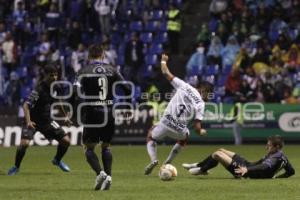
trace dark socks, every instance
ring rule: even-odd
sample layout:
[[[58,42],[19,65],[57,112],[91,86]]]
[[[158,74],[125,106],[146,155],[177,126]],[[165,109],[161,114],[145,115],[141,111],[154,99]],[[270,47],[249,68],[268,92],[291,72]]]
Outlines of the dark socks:
[[[20,168],[20,165],[25,155],[26,151],[26,148],[28,147],[20,146],[17,148],[15,160],[15,166],[18,168]]]
[[[112,156],[111,152],[109,148],[103,148],[102,151],[102,160],[104,168],[104,171],[109,175],[111,175],[112,163]]]
[[[98,176],[99,175],[101,170],[101,166],[100,166],[98,158],[94,151],[90,149],[87,149],[85,153],[85,154],[87,161],[91,167],[95,172]]]
[[[205,172],[210,169],[216,167],[218,165],[218,161],[214,159],[213,158],[211,155],[209,156],[201,162],[196,165],[199,167],[201,167],[201,171]]]
[[[61,161],[62,157],[64,156],[68,149],[69,145],[65,145],[59,144],[57,148],[57,152],[55,156],[55,160],[58,162]]]

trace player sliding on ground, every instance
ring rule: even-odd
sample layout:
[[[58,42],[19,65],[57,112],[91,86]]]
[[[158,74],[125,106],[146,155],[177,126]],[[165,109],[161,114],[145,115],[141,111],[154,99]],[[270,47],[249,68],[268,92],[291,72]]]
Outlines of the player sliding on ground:
[[[147,165],[144,171],[145,175],[149,175],[153,171],[154,167],[158,165],[157,152],[157,145],[156,141],[164,139],[165,137],[169,137],[177,140],[177,143],[173,147],[169,155],[163,164],[171,163],[172,161],[186,143],[189,136],[189,130],[187,126],[190,122],[194,122],[194,127],[196,131],[199,135],[205,135],[206,131],[202,129],[201,122],[203,118],[205,105],[204,101],[208,99],[208,95],[212,88],[211,84],[206,82],[202,82],[197,88],[195,88],[183,81],[173,75],[169,70],[167,65],[168,57],[167,55],[163,54],[161,60],[161,70],[163,74],[171,83],[176,90],[176,92],[170,101],[165,111],[163,116],[157,124],[152,127],[148,134],[147,139],[147,150],[151,160],[150,164]]]
[[[268,141],[266,147],[267,151],[267,155],[261,159],[256,162],[250,162],[243,158],[239,155],[234,152],[229,151],[225,149],[220,149],[215,152],[209,156],[204,160],[198,163],[188,164],[183,164],[183,167],[189,171],[193,175],[208,175],[207,171],[215,167],[220,163],[235,177],[256,178],[286,178],[296,174],[294,169],[281,149],[282,149],[283,145],[283,139],[278,135],[268,137]],[[281,174],[276,176],[283,168],[285,172]]]

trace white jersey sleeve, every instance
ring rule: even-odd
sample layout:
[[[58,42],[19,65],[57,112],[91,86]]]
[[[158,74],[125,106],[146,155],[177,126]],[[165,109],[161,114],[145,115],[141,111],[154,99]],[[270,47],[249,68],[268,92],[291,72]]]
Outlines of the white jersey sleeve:
[[[176,77],[175,76],[171,82],[172,86],[176,89],[183,87],[187,84],[187,83],[180,79]]]
[[[204,116],[204,112],[205,104],[204,102],[199,102],[201,103],[196,104],[195,109],[195,120],[203,120]]]

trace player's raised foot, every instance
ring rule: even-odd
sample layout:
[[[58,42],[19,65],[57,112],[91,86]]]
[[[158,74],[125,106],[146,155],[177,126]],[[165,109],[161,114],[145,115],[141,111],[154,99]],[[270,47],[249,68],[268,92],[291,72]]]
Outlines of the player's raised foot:
[[[69,172],[70,170],[69,166],[62,161],[58,161],[55,159],[52,160],[53,165],[54,165],[58,166],[61,170],[65,172]]]
[[[101,190],[109,190],[110,187],[112,182],[112,177],[108,175],[104,181],[103,182],[101,186]]]
[[[199,163],[195,163],[187,164],[189,163],[184,163],[183,162],[182,167],[187,170],[198,167],[197,164]]]
[[[193,175],[208,175],[208,172],[207,171],[203,171],[202,172],[201,167],[195,167],[197,168],[193,168],[189,169],[189,173]]]
[[[144,174],[147,175],[151,174],[152,170],[158,165],[158,160],[156,160],[152,162],[145,167],[145,169]]]
[[[9,169],[7,174],[11,176],[14,175],[15,175],[19,172],[19,168],[18,168],[15,166],[14,166]]]
[[[106,181],[107,174],[103,171],[101,171],[99,175],[97,175],[95,182],[95,186],[94,188],[95,190],[99,190],[101,188],[104,181],[105,179]]]

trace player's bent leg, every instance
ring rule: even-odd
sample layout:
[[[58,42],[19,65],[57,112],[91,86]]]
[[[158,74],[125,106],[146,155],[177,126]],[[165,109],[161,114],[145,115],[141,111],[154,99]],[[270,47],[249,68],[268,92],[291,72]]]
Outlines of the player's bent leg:
[[[212,154],[212,158],[216,160],[221,163],[224,167],[228,167],[231,163],[232,162],[232,158],[228,156],[228,155],[221,151],[217,151]]]
[[[70,170],[69,166],[62,161],[62,157],[64,156],[68,149],[70,144],[70,141],[69,136],[65,135],[62,139],[59,140],[59,145],[57,147],[57,152],[53,160],[52,161],[53,165],[54,165],[58,166],[61,170],[65,172],[69,172]]]
[[[158,164],[157,155],[157,145],[156,141],[152,138],[152,131],[150,130],[147,137],[147,151],[149,156],[151,160],[151,162],[145,167],[144,172],[145,175],[149,175]]]
[[[224,153],[231,158],[237,153],[230,151],[223,148],[222,148],[217,151],[220,151]]]
[[[187,144],[187,139],[183,140],[178,140],[176,144],[172,147],[172,149],[169,154],[167,158],[164,162],[164,164],[166,164],[171,163],[174,159],[179,153],[183,147]]]
[[[25,155],[26,151],[26,150],[29,146],[29,144],[30,140],[28,139],[21,139],[20,145],[18,147],[16,152],[15,161],[15,165],[9,169],[7,174],[10,175],[16,175],[19,171],[20,166],[23,159]]]

